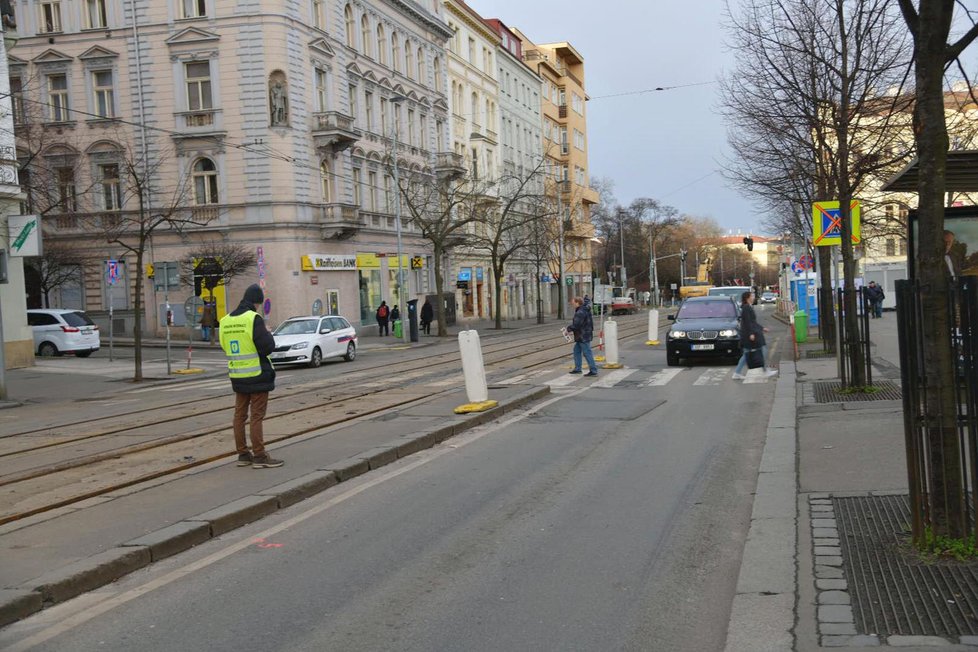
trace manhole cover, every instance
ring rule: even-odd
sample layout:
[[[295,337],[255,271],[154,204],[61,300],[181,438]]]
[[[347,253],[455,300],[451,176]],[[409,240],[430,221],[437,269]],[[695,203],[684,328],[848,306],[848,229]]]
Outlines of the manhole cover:
[[[825,381],[814,383],[816,403],[855,402],[886,400],[902,400],[901,387],[889,381],[877,381],[872,384],[877,391],[873,392],[854,392],[850,393],[842,391],[843,387],[839,381]]]
[[[978,562],[925,562],[910,551],[910,514],[908,497],[904,495],[832,498],[838,527],[843,560],[857,631],[866,634],[891,635],[958,637],[978,634]]]

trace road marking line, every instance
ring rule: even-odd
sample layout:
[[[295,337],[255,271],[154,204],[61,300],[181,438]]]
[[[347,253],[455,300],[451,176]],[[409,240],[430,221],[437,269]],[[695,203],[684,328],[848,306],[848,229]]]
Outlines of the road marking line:
[[[729,372],[729,369],[706,369],[693,384],[697,386],[716,385],[723,381]]]
[[[667,368],[655,373],[640,386],[664,386],[686,369],[684,368]]]
[[[759,368],[755,369],[749,369],[743,382],[745,384],[761,384],[766,383],[768,379],[763,368]]]
[[[619,370],[613,370],[607,373],[601,374],[598,379],[591,384],[591,387],[611,388],[619,382],[638,371],[637,369],[621,369]]]
[[[427,384],[432,387],[443,387],[459,385],[464,383],[464,376],[460,375],[453,375],[442,380],[433,382]]]
[[[544,384],[553,387],[565,387],[581,379],[583,374],[577,375],[573,375],[568,373],[568,374],[547,380]]]
[[[491,382],[491,384],[500,385],[518,384],[541,375],[548,372],[550,370],[537,370],[511,377],[503,380]]]

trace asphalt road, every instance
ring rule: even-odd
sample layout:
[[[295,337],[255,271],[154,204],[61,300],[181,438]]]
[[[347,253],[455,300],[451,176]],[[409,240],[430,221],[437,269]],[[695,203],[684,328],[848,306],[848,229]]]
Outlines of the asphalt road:
[[[43,650],[255,650],[722,650],[774,384],[743,384],[729,379],[730,366],[711,374],[710,363],[679,371],[665,385],[648,384],[665,366],[664,351],[637,344],[623,348],[622,358],[639,371],[611,388],[593,387],[594,378],[554,387],[554,396],[545,403],[354,480],[273,516],[132,575],[115,584],[46,611],[16,626]]]

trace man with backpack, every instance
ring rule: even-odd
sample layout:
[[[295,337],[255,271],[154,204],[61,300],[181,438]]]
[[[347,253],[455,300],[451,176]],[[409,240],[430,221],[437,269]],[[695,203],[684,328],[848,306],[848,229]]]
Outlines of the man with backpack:
[[[376,318],[379,328],[379,335],[384,336],[389,335],[388,323],[390,316],[390,311],[385,301],[382,301],[376,312]]]

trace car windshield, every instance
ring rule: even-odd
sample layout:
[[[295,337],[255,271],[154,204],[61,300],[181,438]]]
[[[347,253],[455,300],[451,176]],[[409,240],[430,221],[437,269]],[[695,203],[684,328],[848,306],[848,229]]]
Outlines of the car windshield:
[[[724,300],[722,301],[707,301],[685,302],[678,312],[677,319],[693,319],[712,318],[735,319],[737,316],[736,309],[733,303],[729,301]]]
[[[95,324],[84,312],[70,312],[68,313],[63,313],[62,317],[68,325],[73,327],[90,326]]]
[[[775,295],[772,293],[765,293],[761,296],[766,299],[771,299],[775,298]]]
[[[284,322],[274,331],[273,335],[297,335],[312,334],[317,333],[318,319],[305,319],[303,320],[293,320]]]

